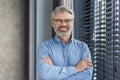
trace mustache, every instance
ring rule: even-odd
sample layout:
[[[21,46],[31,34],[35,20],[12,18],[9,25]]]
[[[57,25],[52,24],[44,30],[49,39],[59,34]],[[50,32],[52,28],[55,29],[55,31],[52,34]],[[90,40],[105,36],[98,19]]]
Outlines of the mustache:
[[[67,26],[59,26],[58,30],[59,29],[64,28],[69,29],[69,27]]]

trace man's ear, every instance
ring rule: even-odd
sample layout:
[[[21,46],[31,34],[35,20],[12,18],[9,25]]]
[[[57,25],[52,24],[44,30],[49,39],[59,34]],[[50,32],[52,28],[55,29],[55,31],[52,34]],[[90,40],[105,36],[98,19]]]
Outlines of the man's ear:
[[[55,26],[54,21],[51,21],[52,28],[53,27]]]

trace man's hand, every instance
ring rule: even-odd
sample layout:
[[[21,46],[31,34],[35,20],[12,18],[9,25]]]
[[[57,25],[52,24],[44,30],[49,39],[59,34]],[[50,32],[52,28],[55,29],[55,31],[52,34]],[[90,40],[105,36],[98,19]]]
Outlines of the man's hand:
[[[45,57],[44,60],[44,62],[50,65],[53,65],[53,63],[51,59],[49,57]]]
[[[91,61],[89,59],[85,58],[86,59],[81,60],[75,67],[78,73],[79,72],[85,70],[87,68],[89,68],[93,66]]]

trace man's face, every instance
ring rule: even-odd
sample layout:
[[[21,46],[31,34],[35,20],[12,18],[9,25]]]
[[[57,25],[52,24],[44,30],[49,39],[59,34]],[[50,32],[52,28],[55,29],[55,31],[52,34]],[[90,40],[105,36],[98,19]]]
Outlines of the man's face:
[[[57,35],[61,36],[70,35],[73,28],[73,16],[70,14],[66,12],[62,13],[56,13],[54,18],[51,23],[52,23],[52,25]]]

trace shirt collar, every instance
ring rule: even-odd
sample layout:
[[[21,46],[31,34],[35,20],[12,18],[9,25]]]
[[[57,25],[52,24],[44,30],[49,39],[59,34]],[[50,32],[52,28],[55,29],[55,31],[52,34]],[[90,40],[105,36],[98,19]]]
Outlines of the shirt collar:
[[[54,40],[55,38],[55,41],[59,42],[57,43],[61,45],[65,45],[65,44],[56,34]],[[70,40],[67,44],[71,44],[73,42],[73,38],[72,36]]]

